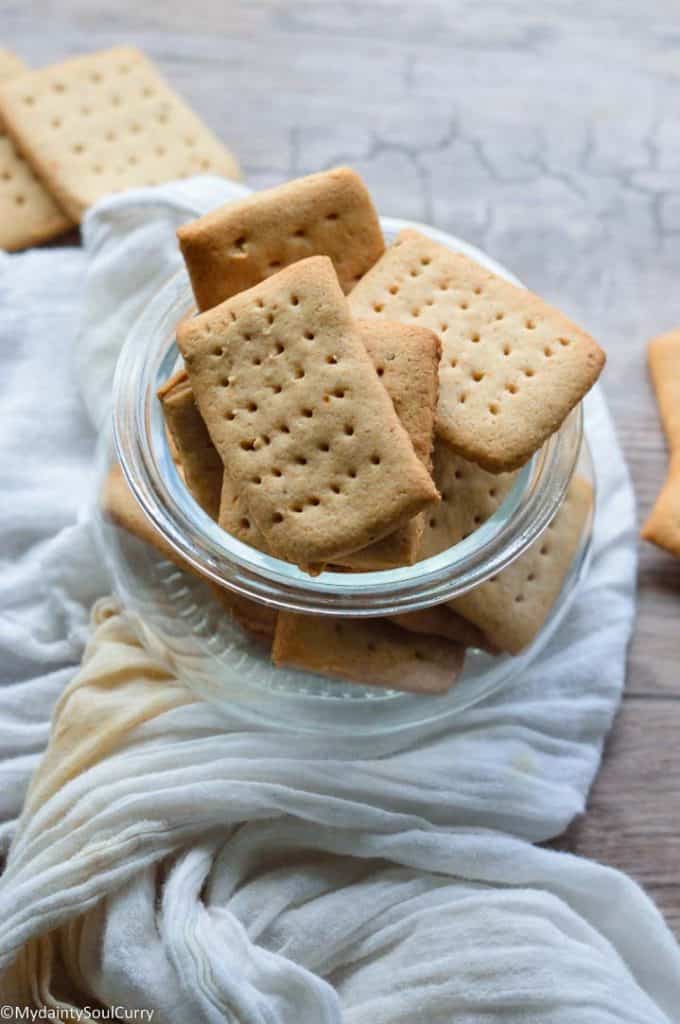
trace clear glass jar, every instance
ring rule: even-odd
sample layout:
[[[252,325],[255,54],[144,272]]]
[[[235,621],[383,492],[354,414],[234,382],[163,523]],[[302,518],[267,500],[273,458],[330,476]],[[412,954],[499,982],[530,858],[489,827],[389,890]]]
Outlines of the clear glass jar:
[[[391,615],[421,609],[457,597],[502,570],[536,540],[557,512],[578,463],[578,473],[593,481],[592,465],[584,439],[582,411],[579,406],[518,474],[513,488],[495,514],[466,539],[442,553],[411,566],[379,572],[353,573],[325,572],[313,578],[292,565],[257,551],[226,533],[195,504],[177,472],[167,441],[157,390],[177,366],[176,324],[193,309],[193,298],[186,273],[180,272],[154,297],[126,340],[117,368],[114,390],[113,437],[102,444],[100,482],[114,457],[118,458],[132,491],[162,536],[188,563],[209,580],[275,608],[354,617]],[[123,604],[135,614],[142,637],[202,695],[240,705],[242,712],[267,721],[299,727],[378,731],[399,729],[456,712],[476,702],[522,670],[549,637],[563,613],[587,565],[593,510],[560,596],[538,638],[521,656],[491,656],[479,651],[468,652],[464,674],[443,697],[422,697],[328,680],[302,672],[273,668],[264,650],[227,617],[206,586],[113,525],[99,511],[95,514],[101,546]],[[508,272],[471,245],[426,226],[389,218],[381,219],[387,241],[405,227],[414,227],[453,249],[464,252],[494,272],[518,283]]]

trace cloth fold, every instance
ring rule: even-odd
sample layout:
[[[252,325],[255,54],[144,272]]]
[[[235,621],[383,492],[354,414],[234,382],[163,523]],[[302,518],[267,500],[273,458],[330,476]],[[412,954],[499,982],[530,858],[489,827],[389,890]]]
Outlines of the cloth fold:
[[[587,431],[598,470],[599,501],[591,571],[560,629],[522,678],[451,720],[408,737],[365,740],[270,731],[197,699],[152,650],[141,648],[131,616],[107,599],[94,606],[95,630],[75,678],[92,600],[107,591],[87,518],[95,434],[106,422],[115,357],[131,323],[154,292],[180,264],[173,233],[180,222],[245,191],[219,179],[204,179],[113,197],[91,211],[83,227],[84,251],[39,252],[0,260],[0,333],[5,335],[12,414],[0,445],[10,471],[9,500],[0,511],[0,535],[9,542],[0,573],[0,653],[8,684],[0,692],[0,838],[11,847],[0,887],[0,992],[5,1002],[43,1006],[100,1004],[153,1009],[164,1022],[229,1021],[281,1024],[482,1021],[497,1015],[518,1023],[672,1022],[680,1004],[680,957],[674,940],[651,903],[631,881],[612,870],[530,845],[557,835],[582,810],[623,685],[625,652],[633,615],[634,509],[630,485],[603,398],[597,390],[586,402]],[[73,352],[92,428],[83,419],[74,380]]]

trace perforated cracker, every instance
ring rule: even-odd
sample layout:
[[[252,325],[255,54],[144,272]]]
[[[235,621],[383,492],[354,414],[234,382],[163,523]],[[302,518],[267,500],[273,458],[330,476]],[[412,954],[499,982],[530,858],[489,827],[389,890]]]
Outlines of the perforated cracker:
[[[391,621],[403,629],[420,635],[442,637],[466,648],[476,648],[495,654],[495,650],[479,628],[445,605],[439,605],[413,612],[388,617]]]
[[[257,525],[275,554],[301,566],[324,563],[366,546],[397,528],[439,498],[431,478],[417,455],[355,329],[329,258],[313,257],[292,265],[269,280],[180,325],[177,338],[201,413],[229,474],[240,490]]]
[[[8,135],[0,117],[0,248],[10,251],[14,251],[49,240],[67,230],[73,224],[35,176],[30,166],[19,153]],[[28,70],[18,57],[6,50],[0,48],[0,83],[21,75]]]
[[[459,455],[442,439],[438,438],[435,442],[433,460],[433,475],[441,496],[440,504],[428,512],[425,518],[425,527],[420,546],[419,559],[429,558],[444,551],[468,537],[493,515],[511,490],[517,473],[493,474]]]
[[[432,467],[432,451],[434,436],[434,423],[438,394],[438,373],[441,345],[437,336],[427,329],[403,324],[356,321],[356,327],[367,351],[421,462],[430,472]],[[378,542],[339,560],[339,565],[361,571],[377,571],[415,563],[424,526],[423,514],[419,514],[398,530]]]
[[[592,501],[592,488],[584,478],[575,478],[570,485],[566,498],[552,523],[529,549],[499,574],[449,603],[449,607],[479,627],[495,647],[516,655],[533,641],[544,624],[560,593],[564,580],[578,549],[584,525],[590,512]]]
[[[466,256],[454,252],[412,229],[402,231],[377,264],[362,278],[349,297],[354,316],[396,320],[428,326],[441,336],[443,348],[437,430],[458,453],[491,471],[500,472],[520,467],[559,426],[596,380],[604,363],[604,353],[587,334],[535,295],[492,274]]]
[[[271,554],[269,546],[264,536],[258,528],[250,511],[247,501],[242,492],[234,483],[229,473],[225,469],[223,476],[218,522],[223,529],[241,541],[260,551]]]
[[[150,545],[179,568],[208,583],[213,594],[224,610],[244,628],[261,639],[272,640],[276,618],[276,612],[260,604],[222,588],[207,580],[177,553],[147,518],[128,486],[120,466],[115,463],[106,477],[101,496],[101,508],[111,521],[143,542]]]
[[[25,63],[16,55],[10,51],[0,47],[0,82],[2,82],[26,72],[28,69]]]
[[[421,462],[431,471],[434,421],[438,390],[438,366],[441,348],[439,340],[431,331],[406,325],[358,321],[355,325],[367,351]],[[422,512],[393,533],[361,550],[338,559],[338,565],[361,571],[377,571],[413,563],[416,559],[424,526]],[[241,540],[262,551],[268,550],[266,541],[255,524],[245,501],[227,474],[223,484],[219,523],[222,527]]]
[[[75,221],[79,221],[86,209],[101,197],[133,187],[156,184],[201,173],[221,174],[227,177],[238,177],[238,169],[233,157],[206,126],[168,86],[149,60],[133,47],[121,47],[84,56],[26,74],[0,86],[0,111],[12,138],[59,203]]]
[[[378,218],[367,190],[361,178],[349,168],[337,168],[308,176],[227,204],[180,228],[178,236],[199,308],[205,310],[258,283],[294,262],[315,255],[325,255],[332,258],[342,289],[347,292],[383,253],[384,242]]]
[[[218,518],[224,470],[222,462],[212,442],[196,404],[186,371],[182,370],[163,385],[158,392],[167,426],[174,441],[179,463],[188,489],[199,505],[214,519]]]
[[[436,694],[448,691],[462,670],[465,648],[440,637],[420,638],[384,620],[351,619],[303,615],[281,612],[278,618],[271,657],[277,666],[290,666],[327,676],[367,685],[380,686],[421,694]]]
[[[641,537],[680,557],[680,328],[653,339],[648,345],[648,358],[650,371],[669,448],[670,460],[666,481],[641,531]]]

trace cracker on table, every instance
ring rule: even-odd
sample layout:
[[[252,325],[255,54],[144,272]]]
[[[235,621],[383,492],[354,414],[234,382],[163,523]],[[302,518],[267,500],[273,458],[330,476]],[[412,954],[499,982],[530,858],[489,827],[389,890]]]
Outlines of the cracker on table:
[[[422,328],[390,323],[356,322],[356,326],[365,347],[421,462],[430,472],[435,411],[438,389],[438,366],[440,354],[440,341],[434,333]],[[338,559],[336,564],[360,571],[377,571],[414,563],[417,557],[424,525],[422,512],[387,536],[361,550]],[[239,539],[262,551],[268,551],[266,542],[249,513],[247,504],[227,474],[223,486],[219,525]]]
[[[325,255],[332,258],[342,289],[347,292],[384,252],[384,241],[376,212],[362,179],[352,169],[341,167],[304,177],[227,204],[179,228],[178,237],[199,309],[205,310],[258,283],[292,263],[314,255]]]
[[[670,454],[669,468],[666,480],[648,517],[641,530],[641,537],[680,557],[680,328],[651,340],[648,347],[648,362]]]
[[[154,526],[144,513],[128,486],[119,464],[114,464],[105,479],[100,500],[103,512],[111,521],[140,540],[150,545],[179,568],[206,582],[225,611],[241,626],[261,639],[270,640],[273,635],[276,616],[275,611],[249,599],[220,587],[206,578],[180,556]]]
[[[465,647],[440,637],[431,636],[426,639],[410,633],[383,619],[352,619],[279,612],[272,651],[272,660],[277,667],[287,666],[365,685],[380,686],[421,694],[436,694],[448,691],[462,670],[465,653]]]
[[[9,134],[64,210],[76,221],[80,221],[86,209],[103,196],[130,188],[154,184],[202,173],[220,174],[231,178],[239,176],[236,161],[217,138],[165,82],[151,62],[134,47],[116,47],[27,73],[0,86],[0,115],[4,118]]]
[[[229,474],[243,496],[254,520],[275,555],[304,567],[322,564],[364,547],[386,535],[439,499],[430,475],[417,456],[351,320],[348,306],[328,257],[312,257],[292,265],[261,284],[180,325],[177,337],[201,414]]]
[[[196,404],[186,371],[182,370],[163,385],[158,391],[166,423],[174,444],[187,488],[197,502],[211,518],[218,519],[222,482],[224,473],[222,461],[212,442]]]
[[[535,295],[496,276],[465,255],[454,252],[413,229],[403,230],[375,266],[364,276],[349,296],[353,316],[390,319],[426,326],[440,334],[443,347],[437,429],[449,444],[466,458],[495,473],[520,467],[559,426],[596,380],[604,363],[604,353],[587,334]]]
[[[30,166],[23,158],[6,132],[0,116],[0,249],[14,251],[44,242],[62,233],[72,226],[72,222],[59,207],[49,193],[37,179]],[[26,64],[9,51],[0,48],[0,83],[22,75],[27,71]]]
[[[240,488],[235,485],[229,473],[225,470],[223,474],[218,523],[224,530],[244,543],[264,553],[271,554],[267,540],[257,526],[250,512],[246,498]]]

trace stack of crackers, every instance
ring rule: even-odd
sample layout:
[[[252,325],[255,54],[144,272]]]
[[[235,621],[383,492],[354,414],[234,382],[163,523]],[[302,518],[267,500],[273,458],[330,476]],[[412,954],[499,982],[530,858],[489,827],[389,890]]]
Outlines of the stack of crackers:
[[[237,162],[202,121],[172,91],[149,60],[135,48],[119,47],[73,59],[39,70],[30,70],[13,54],[0,49],[0,248],[16,250],[52,239],[80,222],[85,211],[99,198],[129,188],[156,184],[201,173],[238,177]]]
[[[218,209],[180,229],[179,238],[199,312],[177,325],[177,340],[184,366],[158,391],[175,454],[188,489],[205,512],[239,540],[312,573],[339,568],[347,572],[378,571],[412,565],[461,542],[495,513],[512,487],[517,472],[559,426],[600,375],[605,355],[589,336],[538,297],[495,276],[467,256],[452,251],[415,230],[403,230],[387,249],[373,204],[362,180],[351,169],[339,168],[288,183]],[[354,681],[425,693],[447,691],[460,671],[467,647],[516,654],[531,643],[547,617],[577,550],[592,498],[586,481],[575,478],[554,521],[536,543],[503,572],[448,604],[389,620],[334,618],[273,611],[223,592],[220,598],[239,622],[270,644],[273,662]],[[119,470],[112,471],[104,504],[115,520],[153,543],[159,543],[137,510],[133,515]]]

